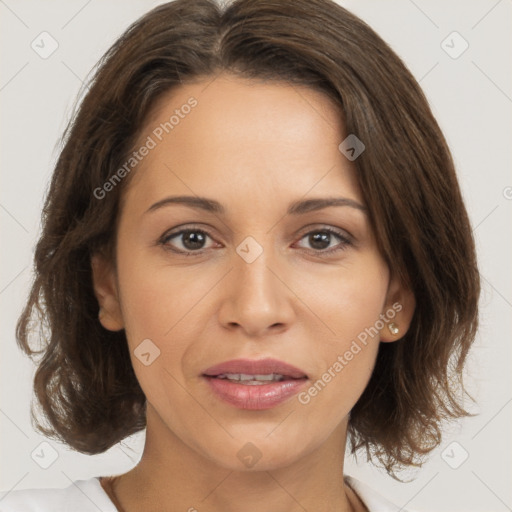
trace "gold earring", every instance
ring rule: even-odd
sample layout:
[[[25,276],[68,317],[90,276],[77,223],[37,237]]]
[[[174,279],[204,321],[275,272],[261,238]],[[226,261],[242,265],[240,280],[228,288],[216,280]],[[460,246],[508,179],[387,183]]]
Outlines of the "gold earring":
[[[388,324],[388,328],[390,332],[392,335],[396,335],[399,333],[399,329],[397,325],[393,322],[392,322]]]

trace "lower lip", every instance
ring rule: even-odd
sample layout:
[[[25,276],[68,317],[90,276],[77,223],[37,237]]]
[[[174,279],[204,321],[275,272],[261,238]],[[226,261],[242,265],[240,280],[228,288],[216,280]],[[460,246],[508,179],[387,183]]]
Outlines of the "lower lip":
[[[228,380],[204,376],[213,392],[220,398],[226,402],[234,406],[242,409],[257,410],[262,410],[274,407],[282,403],[299,392],[305,385],[307,379],[296,379],[272,382],[267,384],[251,385],[238,384]]]

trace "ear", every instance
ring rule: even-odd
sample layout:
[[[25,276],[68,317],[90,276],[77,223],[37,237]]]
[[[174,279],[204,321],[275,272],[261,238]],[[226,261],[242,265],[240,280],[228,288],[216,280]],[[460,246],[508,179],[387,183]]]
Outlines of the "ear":
[[[407,332],[410,326],[413,316],[416,304],[415,298],[413,293],[408,286],[403,283],[396,277],[392,277],[389,284],[385,304],[381,316],[384,322],[384,326],[380,331],[380,341],[385,342],[392,342],[401,339]]]
[[[94,291],[100,307],[99,316],[99,321],[105,329],[113,331],[118,331],[124,328],[124,324],[118,294],[116,273],[112,265],[103,254],[96,253],[91,256],[91,265]]]

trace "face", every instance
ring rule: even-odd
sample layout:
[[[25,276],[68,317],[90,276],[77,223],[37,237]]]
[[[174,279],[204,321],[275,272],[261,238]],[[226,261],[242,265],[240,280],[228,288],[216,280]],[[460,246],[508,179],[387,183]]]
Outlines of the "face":
[[[353,164],[337,148],[346,136],[338,107],[320,92],[279,83],[261,83],[223,75],[179,88],[166,95],[148,117],[139,143],[151,148],[138,164],[124,195],[117,236],[117,268],[115,272],[98,256],[93,259],[96,295],[103,308],[102,325],[109,330],[125,329],[134,369],[148,401],[147,437],[165,436],[220,466],[236,470],[249,469],[240,449],[257,453],[259,470],[283,466],[319,448],[329,440],[343,441],[348,415],[369,381],[380,343],[401,338],[408,325],[404,291],[392,278],[377,248]],[[236,384],[224,380],[222,387],[236,386],[235,401],[219,396],[216,384],[203,374],[214,365],[236,359],[260,360],[273,358],[297,367],[307,378],[287,380],[288,384]],[[275,402],[246,398],[259,393],[258,387],[276,390],[280,399]],[[402,329],[395,337],[384,325],[390,319]],[[317,208],[324,199],[339,199],[338,204]],[[169,199],[188,195],[195,203]],[[174,114],[172,128],[162,129]],[[289,395],[278,394],[293,387]]]

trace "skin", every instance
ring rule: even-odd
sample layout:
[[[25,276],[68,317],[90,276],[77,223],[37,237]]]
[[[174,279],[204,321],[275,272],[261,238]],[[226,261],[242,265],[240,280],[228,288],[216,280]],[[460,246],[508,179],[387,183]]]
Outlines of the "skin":
[[[406,333],[414,311],[414,297],[392,277],[379,252],[366,211],[351,206],[331,207],[295,216],[285,214],[289,204],[296,200],[340,196],[364,204],[354,165],[337,148],[346,136],[339,107],[318,91],[276,82],[254,82],[226,74],[185,85],[166,94],[149,115],[140,138],[141,143],[193,95],[199,103],[138,165],[124,194],[117,234],[117,270],[98,253],[92,259],[95,292],[101,307],[100,321],[107,330],[125,329],[135,372],[147,399],[146,445],[139,464],[116,481],[115,494],[124,511],[189,510],[220,512],[275,510],[282,512],[312,510],[319,512],[367,510],[354,492],[342,482],[348,415],[369,381],[380,342],[394,342]],[[365,328],[370,327],[397,302],[403,307],[393,320],[401,332],[393,336],[385,326],[308,404],[301,404],[295,396],[275,408],[259,411],[243,410],[215,398],[201,375],[210,366],[230,359],[275,357],[302,369],[310,378],[309,386],[318,380]],[[226,214],[211,213],[176,203],[145,213],[156,202],[173,195],[205,196],[223,204]],[[160,349],[160,355],[147,367],[133,354],[138,345],[148,337]],[[264,250],[256,260],[248,264],[235,250],[250,235]],[[185,228],[205,230],[208,234],[197,246],[186,236],[177,236],[159,245],[162,236]],[[262,456],[254,466],[246,467],[236,453],[250,441]],[[311,237],[329,226],[351,241],[347,244],[333,234],[321,245]],[[171,248],[195,253],[189,257],[173,252]],[[329,255],[325,250],[341,248]]]

